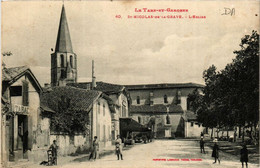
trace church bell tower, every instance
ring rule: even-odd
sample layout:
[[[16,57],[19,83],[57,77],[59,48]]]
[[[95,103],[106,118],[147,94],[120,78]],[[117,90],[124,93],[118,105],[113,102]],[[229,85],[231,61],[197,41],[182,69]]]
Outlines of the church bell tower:
[[[66,17],[65,9],[63,4],[62,8],[59,26],[56,44],[55,51],[55,52],[51,54],[51,86],[66,86],[67,83],[76,83],[77,81],[77,56],[73,51],[70,35],[69,30],[68,23]]]

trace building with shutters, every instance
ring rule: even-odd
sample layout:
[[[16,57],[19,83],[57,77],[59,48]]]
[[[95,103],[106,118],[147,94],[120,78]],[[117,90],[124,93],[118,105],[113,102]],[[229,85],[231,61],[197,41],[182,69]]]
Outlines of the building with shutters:
[[[69,133],[59,128],[51,127],[50,138],[50,142],[56,140],[59,147],[59,155],[65,155],[72,154],[76,152],[85,152],[90,150],[92,141],[96,135],[98,138],[100,150],[102,150],[112,145],[112,137],[111,133],[112,127],[112,116],[115,112],[115,106],[112,100],[105,94],[99,91],[95,90],[87,90],[79,88],[68,86],[57,86],[55,87],[45,88],[41,97],[41,106],[47,107],[54,110],[58,114],[65,113],[70,114],[69,118],[73,123],[73,127],[82,127],[82,124],[76,125],[72,118],[76,116],[80,116],[84,117],[84,121],[81,117],[81,120],[74,120],[77,122],[84,122],[84,130],[80,129],[75,130],[73,133]]]
[[[200,131],[203,130],[202,126],[196,122],[196,117],[191,119],[191,115],[187,115],[194,113],[190,111],[188,96],[195,89],[201,89],[205,86],[199,84],[191,83],[172,83],[170,84],[158,84],[136,85],[126,85],[127,90],[129,91],[132,102],[131,106],[129,108],[129,112],[130,116],[141,124],[150,126],[154,133],[154,138],[163,138],[186,137],[192,137],[190,136],[199,137],[200,135]],[[196,127],[200,127],[202,128],[194,129],[195,126],[190,126],[191,123],[196,123]]]
[[[49,138],[50,118],[53,112],[51,109],[47,109],[43,107],[43,110],[41,110],[40,103],[40,96],[42,89],[39,83],[29,68],[25,66],[20,67],[8,68],[3,67],[2,72],[2,108],[1,110],[3,118],[2,125],[2,137],[1,141],[2,149],[1,153],[4,161],[5,161],[4,166],[8,163],[15,163],[21,161],[32,160],[30,161],[37,160],[41,156],[46,155],[46,151],[50,143]]]
[[[87,90],[91,90],[91,88],[92,88],[105,94],[113,101],[113,105],[116,113],[112,113],[112,127],[111,132],[112,140],[116,140],[116,136],[120,134],[120,118],[128,118],[129,116],[128,108],[131,102],[130,96],[129,93],[123,85],[113,84],[108,83],[104,82],[94,82],[95,87],[93,87],[93,82],[83,82],[79,83],[70,83],[66,85]]]

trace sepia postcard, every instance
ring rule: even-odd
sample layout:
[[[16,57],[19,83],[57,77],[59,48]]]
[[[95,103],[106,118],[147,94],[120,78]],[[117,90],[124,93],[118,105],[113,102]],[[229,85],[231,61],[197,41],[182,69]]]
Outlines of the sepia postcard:
[[[88,167],[109,168],[165,168],[241,168],[259,168],[259,64],[260,0],[221,0],[217,1],[205,0],[198,1],[178,0],[174,1],[124,0],[106,0],[22,1],[1,1],[1,116],[1,147],[0,168],[38,168],[49,166],[60,168],[83,168]]]

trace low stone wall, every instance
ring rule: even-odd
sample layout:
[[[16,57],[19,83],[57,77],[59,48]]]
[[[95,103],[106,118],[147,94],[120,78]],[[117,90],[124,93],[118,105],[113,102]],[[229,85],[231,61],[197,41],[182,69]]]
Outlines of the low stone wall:
[[[48,147],[44,147],[46,148],[33,149],[28,151],[28,158],[31,162],[38,163],[39,163],[43,161],[47,161],[48,159],[47,153]]]
[[[77,153],[83,153],[88,151],[90,147],[90,142],[89,136],[81,135],[80,134],[78,135],[73,136],[57,134],[51,134],[50,137],[50,144],[52,144],[53,140],[56,140],[57,144],[59,148],[58,149],[58,155],[59,155],[63,156],[72,154]]]

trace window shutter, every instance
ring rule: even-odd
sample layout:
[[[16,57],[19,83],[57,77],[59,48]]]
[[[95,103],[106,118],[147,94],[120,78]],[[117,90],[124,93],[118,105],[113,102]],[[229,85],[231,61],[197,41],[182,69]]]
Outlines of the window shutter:
[[[32,127],[33,127],[32,118],[31,116],[27,116],[27,121],[26,121],[28,124],[27,128],[28,130],[28,150],[31,150],[33,146],[33,138],[34,140],[33,136],[33,132]]]
[[[23,87],[22,88],[23,92],[22,96],[23,104],[24,106],[28,106],[29,104],[29,92],[28,94],[29,89],[28,82],[27,81],[23,81]]]

